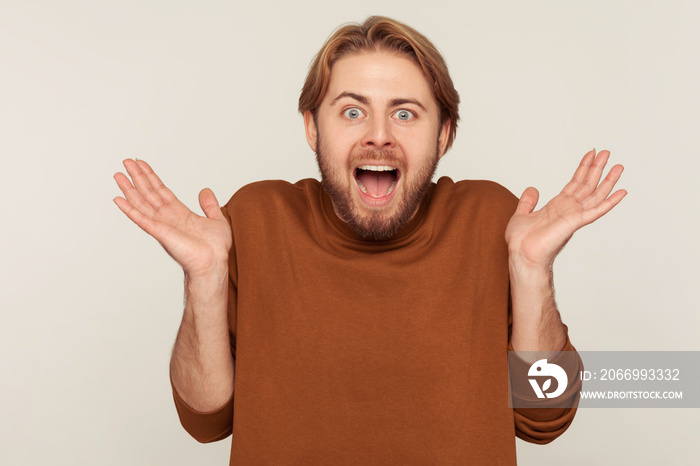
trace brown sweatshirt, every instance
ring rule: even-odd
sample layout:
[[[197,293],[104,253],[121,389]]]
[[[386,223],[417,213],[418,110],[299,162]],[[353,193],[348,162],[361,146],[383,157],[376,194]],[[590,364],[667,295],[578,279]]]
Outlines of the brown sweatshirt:
[[[534,443],[548,443],[568,429],[576,409],[513,409],[508,407],[509,281],[504,230],[518,199],[498,184],[486,181],[453,181],[445,176],[433,185],[414,218],[390,241],[372,242],[362,241],[334,213],[332,203],[316,180],[306,179],[293,184],[281,181],[265,181],[249,185],[238,191],[222,209],[231,223],[234,242],[230,257],[230,289],[228,306],[232,350],[235,360],[235,390],[230,402],[214,412],[200,413],[187,406],[173,388],[174,401],[183,427],[200,443],[232,437],[230,464],[300,464],[367,465],[371,464],[516,465],[515,435]],[[564,350],[575,351],[568,338]]]

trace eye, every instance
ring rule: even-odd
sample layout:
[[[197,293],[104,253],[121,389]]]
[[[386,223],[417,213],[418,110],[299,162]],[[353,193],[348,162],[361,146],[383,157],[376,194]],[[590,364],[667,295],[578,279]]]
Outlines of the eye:
[[[358,108],[354,107],[348,109],[343,112],[343,115],[347,118],[353,120],[360,118],[363,114],[363,112]]]
[[[394,115],[397,119],[404,121],[407,121],[412,119],[416,117],[415,116],[414,113],[408,110],[403,109],[395,112]]]

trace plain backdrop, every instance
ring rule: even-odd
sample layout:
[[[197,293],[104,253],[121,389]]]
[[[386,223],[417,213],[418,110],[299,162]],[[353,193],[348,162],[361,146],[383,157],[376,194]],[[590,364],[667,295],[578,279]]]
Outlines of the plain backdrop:
[[[492,179],[519,195],[531,184],[546,202],[566,184],[583,154],[591,148],[612,150],[612,161],[626,166],[620,185],[630,193],[608,216],[578,232],[554,264],[558,302],[573,343],[580,350],[700,350],[698,213],[700,74],[700,9],[695,1],[478,1],[442,2],[384,0],[267,2],[209,0],[35,1],[4,0],[0,5],[0,133],[2,221],[0,232],[0,371],[0,463],[4,465],[156,465],[227,464],[231,439],[202,446],[181,429],[172,401],[168,376],[169,356],[182,313],[182,272],[157,243],[130,222],[111,201],[120,192],[112,178],[126,156],[147,159],[181,200],[199,212],[196,194],[205,186],[213,189],[222,204],[244,184],[261,179],[298,179],[318,176],[314,157],[305,140],[296,101],[310,61],[329,34],[342,23],[380,13],[408,23],[430,37],[446,57],[462,100],[460,129],[454,146],[441,163],[438,174],[458,179]],[[516,441],[521,465],[697,464],[700,417],[697,409],[580,409],[571,428],[551,445],[539,446]]]

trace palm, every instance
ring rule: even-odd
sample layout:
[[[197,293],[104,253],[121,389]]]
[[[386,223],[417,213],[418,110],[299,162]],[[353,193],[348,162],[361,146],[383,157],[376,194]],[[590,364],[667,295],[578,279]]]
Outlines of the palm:
[[[591,151],[584,156],[572,179],[559,194],[538,211],[534,211],[538,198],[538,191],[533,188],[526,189],[521,198],[515,213],[510,220],[506,229],[506,238],[511,256],[529,265],[546,267],[550,265],[558,253],[573,234],[578,229],[596,220],[611,210],[627,193],[621,189],[610,195],[623,170],[621,165],[615,165],[601,183],[600,180],[609,156],[609,151],[602,151],[596,156],[595,151]]]
[[[116,173],[115,179],[126,198],[117,197],[114,202],[132,221],[157,240],[189,275],[205,274],[225,260],[232,243],[230,226],[221,212],[214,194],[208,189],[203,190],[199,197],[200,204],[206,216],[197,215],[184,205],[161,181],[146,162],[127,159],[123,162],[134,184],[123,173]]]

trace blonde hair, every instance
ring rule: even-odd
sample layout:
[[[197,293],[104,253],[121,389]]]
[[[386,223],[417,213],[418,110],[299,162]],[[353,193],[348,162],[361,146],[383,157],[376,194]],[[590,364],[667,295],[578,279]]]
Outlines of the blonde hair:
[[[450,148],[456,135],[457,125],[459,120],[458,107],[460,99],[451,79],[445,60],[435,46],[423,35],[411,27],[389,18],[380,16],[371,16],[362,24],[348,24],[337,29],[325,43],[312,62],[299,98],[299,112],[303,114],[308,111],[315,115],[327,91],[332,67],[337,60],[346,55],[367,51],[386,50],[402,54],[414,61],[421,69],[432,86],[433,94],[439,106],[441,125],[449,121],[450,127],[446,149]]]

